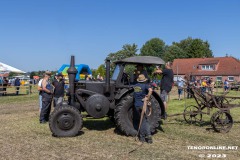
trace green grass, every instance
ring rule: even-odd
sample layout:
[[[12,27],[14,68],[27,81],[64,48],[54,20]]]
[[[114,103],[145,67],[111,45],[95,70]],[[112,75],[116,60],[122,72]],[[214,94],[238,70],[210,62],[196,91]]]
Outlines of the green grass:
[[[224,134],[214,132],[207,123],[210,119],[211,115],[216,109],[211,110],[211,114],[203,116],[204,125],[190,125],[183,121],[183,116],[171,117],[164,121],[157,133],[153,135],[154,143],[150,145],[145,144],[133,152],[128,154],[131,151],[137,148],[139,144],[135,142],[133,137],[129,137],[123,136],[117,132],[113,123],[107,117],[100,119],[84,118],[84,126],[82,130],[82,134],[76,137],[68,138],[60,138],[52,137],[48,124],[40,125],[38,120],[39,116],[38,105],[38,95],[35,93],[31,95],[19,96],[12,96],[0,97],[0,119],[1,123],[0,128],[0,151],[1,159],[85,159],[105,159],[127,159],[131,160],[140,159],[157,159],[176,160],[199,159],[198,155],[211,153],[214,154],[227,154],[227,159],[234,160],[239,159],[240,155],[239,150],[235,151],[231,150],[224,151],[214,150],[188,150],[186,146],[240,146],[240,129],[239,125],[240,117],[240,108],[232,109],[231,114],[235,122],[230,132]],[[168,114],[181,113],[183,112],[185,105],[194,104],[193,99],[177,101],[176,90],[172,90],[171,97],[168,109]],[[232,91],[229,95],[239,95],[240,93]]]
[[[32,94],[29,94],[28,89],[28,87],[26,86],[21,86],[20,90],[19,91],[19,95],[16,95],[15,87],[13,86],[8,87],[7,90],[7,95],[5,96],[0,96],[0,102],[1,104],[16,103],[27,103],[33,100],[33,99],[37,99],[38,95],[37,87],[36,85],[32,87]]]

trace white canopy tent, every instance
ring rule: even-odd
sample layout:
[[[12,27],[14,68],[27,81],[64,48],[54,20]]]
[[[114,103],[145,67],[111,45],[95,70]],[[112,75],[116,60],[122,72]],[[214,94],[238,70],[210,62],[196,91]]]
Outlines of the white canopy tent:
[[[27,73],[14,67],[8,65],[1,62],[0,63],[0,72],[3,73],[7,73],[11,72],[18,73]]]

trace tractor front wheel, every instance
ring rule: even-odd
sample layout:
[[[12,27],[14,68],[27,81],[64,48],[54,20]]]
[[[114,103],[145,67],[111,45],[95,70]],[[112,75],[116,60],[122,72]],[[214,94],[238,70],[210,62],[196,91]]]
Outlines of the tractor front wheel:
[[[83,121],[82,116],[79,111],[74,107],[68,105],[64,105],[62,106],[56,107],[54,111],[52,112],[50,116],[49,125],[50,129],[53,134],[53,136],[62,137],[72,137],[78,135],[81,129],[82,129]]]

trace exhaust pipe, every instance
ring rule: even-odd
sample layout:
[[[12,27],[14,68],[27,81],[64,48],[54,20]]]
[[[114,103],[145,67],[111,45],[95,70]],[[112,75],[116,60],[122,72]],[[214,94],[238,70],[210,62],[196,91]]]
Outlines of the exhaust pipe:
[[[106,59],[106,74],[105,89],[105,94],[108,93],[110,93],[110,59]]]
[[[70,67],[67,71],[69,79],[69,84],[70,100],[70,105],[74,105],[75,93],[75,89],[74,84],[77,71],[77,69],[75,67],[75,57],[73,56],[71,56]]]

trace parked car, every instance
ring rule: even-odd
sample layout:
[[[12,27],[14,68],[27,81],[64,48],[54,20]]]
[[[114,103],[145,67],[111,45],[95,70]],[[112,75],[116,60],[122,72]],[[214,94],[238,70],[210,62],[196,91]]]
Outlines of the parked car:
[[[230,87],[231,90],[240,90],[240,82],[235,82],[237,83],[232,83]]]

